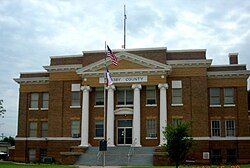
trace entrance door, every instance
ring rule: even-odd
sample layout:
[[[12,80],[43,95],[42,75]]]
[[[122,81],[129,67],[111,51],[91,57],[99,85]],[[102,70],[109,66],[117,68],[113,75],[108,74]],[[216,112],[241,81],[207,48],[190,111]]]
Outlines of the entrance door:
[[[117,135],[118,135],[117,140],[118,145],[131,145],[132,143],[132,120],[118,120],[118,124]]]

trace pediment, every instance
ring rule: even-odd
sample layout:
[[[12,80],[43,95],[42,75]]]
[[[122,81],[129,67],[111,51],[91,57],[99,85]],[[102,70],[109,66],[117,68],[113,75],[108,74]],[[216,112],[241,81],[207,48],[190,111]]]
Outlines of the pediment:
[[[167,73],[171,70],[171,66],[152,60],[124,51],[120,51],[122,52],[116,53],[116,55],[119,63],[118,66],[116,66],[112,65],[111,59],[107,57],[106,62],[106,66],[107,66],[109,70],[113,75],[116,74],[121,75],[125,73],[127,74],[131,73],[135,74],[156,73]],[[77,74],[84,76],[98,76],[103,75],[103,74],[105,70],[105,58],[94,63],[77,70]]]

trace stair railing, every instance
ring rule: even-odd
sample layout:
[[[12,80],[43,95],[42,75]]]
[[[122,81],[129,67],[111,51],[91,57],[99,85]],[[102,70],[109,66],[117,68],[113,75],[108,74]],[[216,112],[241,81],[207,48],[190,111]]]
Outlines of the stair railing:
[[[103,154],[102,150],[101,152],[100,150],[97,155],[97,158],[96,163],[98,164],[99,161]]]
[[[137,141],[137,138],[135,138],[131,146],[130,147],[128,154],[128,165],[130,161],[130,159],[134,153],[134,149],[136,145]]]

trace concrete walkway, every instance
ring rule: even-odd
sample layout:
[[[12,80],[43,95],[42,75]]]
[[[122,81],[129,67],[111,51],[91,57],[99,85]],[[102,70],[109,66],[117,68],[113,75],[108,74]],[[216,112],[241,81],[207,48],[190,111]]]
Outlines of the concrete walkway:
[[[79,166],[79,168],[103,168],[103,166]],[[105,168],[122,168],[119,166],[105,166]]]

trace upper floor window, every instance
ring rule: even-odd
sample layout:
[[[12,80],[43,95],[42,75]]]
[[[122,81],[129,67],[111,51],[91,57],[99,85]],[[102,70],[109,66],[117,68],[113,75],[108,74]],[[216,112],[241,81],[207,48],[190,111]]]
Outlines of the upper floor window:
[[[30,108],[38,108],[39,102],[39,93],[31,93],[30,100]]]
[[[226,136],[235,136],[235,120],[226,120],[225,122]]]
[[[29,136],[32,137],[37,137],[37,122],[30,122],[29,127]]]
[[[78,120],[72,120],[71,123],[71,136],[75,138],[81,137],[80,136],[80,121]]]
[[[95,123],[95,137],[103,137],[104,136],[103,132],[104,134],[104,127],[103,120],[96,120]]]
[[[49,93],[45,92],[47,93],[43,93],[42,96],[42,108],[48,108],[49,98]]]
[[[80,88],[80,84],[72,84],[71,87],[71,106],[75,107],[79,107],[80,105],[80,99],[81,101],[80,96],[81,95]]]
[[[180,80],[176,80],[172,81],[172,105],[182,105],[182,81]]]
[[[210,88],[210,105],[220,105],[220,88]]]
[[[156,126],[156,120],[154,119],[148,119],[147,118],[146,123],[147,137],[153,138],[157,137]]]
[[[48,122],[42,122],[41,125],[41,129],[42,127],[41,132],[41,137],[48,137]]]
[[[221,136],[221,130],[220,132],[221,128],[220,120],[212,120],[211,123],[211,132],[212,136]]]
[[[95,93],[95,105],[104,105],[104,92],[103,88],[96,88]]]
[[[224,104],[227,105],[231,105],[235,104],[234,101],[234,88],[224,88]]]
[[[146,104],[150,105],[155,104],[156,104],[156,87],[154,86],[147,86],[146,89]]]
[[[132,88],[126,87],[121,87],[119,88],[118,86],[117,91],[118,105],[133,105],[133,92]]]

